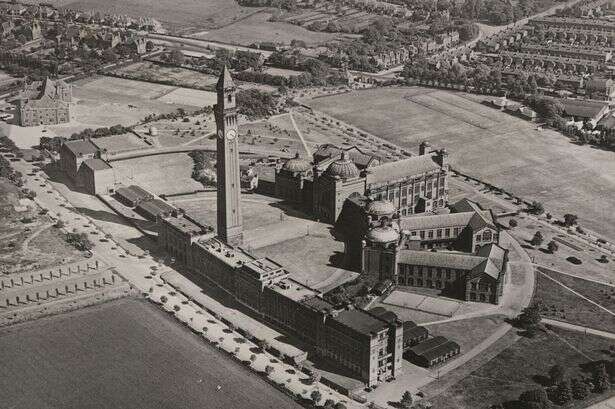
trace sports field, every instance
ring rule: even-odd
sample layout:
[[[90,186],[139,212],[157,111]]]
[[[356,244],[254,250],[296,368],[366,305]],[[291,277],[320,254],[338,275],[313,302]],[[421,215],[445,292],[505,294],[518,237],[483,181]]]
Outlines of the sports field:
[[[192,408],[300,408],[296,404],[236,362],[224,356],[156,307],[140,300],[125,299],[4,329],[0,333],[0,388],[3,392],[1,407],[6,408],[71,409],[102,408],[161,409]],[[218,384],[223,388],[220,392],[215,391]]]
[[[477,102],[465,94],[414,87],[387,88],[353,92],[305,101],[311,106],[415,152],[421,140],[428,140],[434,145],[448,148],[452,164],[455,168],[490,182],[525,198],[539,200],[554,214],[577,213],[582,225],[615,238],[615,213],[609,210],[615,206],[615,153],[573,144],[569,139],[556,132],[548,130],[537,130],[535,125]]]

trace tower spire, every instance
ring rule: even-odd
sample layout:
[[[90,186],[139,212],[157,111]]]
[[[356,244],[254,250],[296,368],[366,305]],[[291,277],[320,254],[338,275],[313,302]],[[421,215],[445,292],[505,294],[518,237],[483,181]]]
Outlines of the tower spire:
[[[235,86],[231,75],[229,70],[227,66],[225,65],[219,77],[216,87],[216,89],[220,91],[225,89],[234,88]]]

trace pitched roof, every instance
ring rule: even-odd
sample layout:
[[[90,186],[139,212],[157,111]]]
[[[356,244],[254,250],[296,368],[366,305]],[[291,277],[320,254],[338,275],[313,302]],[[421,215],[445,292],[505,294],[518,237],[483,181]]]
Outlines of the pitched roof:
[[[470,226],[474,230],[478,230],[486,226],[496,229],[491,212],[487,210],[481,210],[479,211],[471,211],[456,213],[439,214],[429,215],[419,215],[403,216],[399,219],[400,229],[409,231],[430,229],[452,227]]]
[[[411,157],[403,160],[381,164],[377,166],[372,167],[367,170],[367,184],[374,184],[420,175],[428,172],[441,170],[441,166],[435,161],[435,155],[430,154]]]
[[[485,257],[463,253],[441,252],[423,251],[415,250],[403,249],[399,251],[398,263],[404,264],[456,269],[470,271],[479,266],[488,259]]]
[[[467,198],[463,198],[450,206],[453,211],[458,213],[463,212],[482,211],[483,209],[479,204],[468,199]]]
[[[421,355],[426,352],[432,349],[449,342],[448,339],[442,336],[437,336],[426,340],[418,344],[410,349],[413,353],[417,355]]]
[[[111,169],[111,166],[107,163],[101,159],[95,158],[91,159],[88,159],[83,162],[83,166],[85,166],[91,169],[92,170],[100,170]]]
[[[68,149],[76,156],[81,156],[87,154],[93,154],[98,151],[98,147],[93,143],[89,140],[75,140],[73,141],[69,141],[62,144]]]

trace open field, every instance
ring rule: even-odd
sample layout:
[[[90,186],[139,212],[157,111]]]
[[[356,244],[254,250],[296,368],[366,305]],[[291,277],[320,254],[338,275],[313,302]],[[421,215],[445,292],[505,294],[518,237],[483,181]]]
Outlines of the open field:
[[[28,199],[19,199],[18,190],[4,178],[0,178],[0,272],[10,273],[24,270],[49,267],[82,259],[81,253],[65,242],[63,236],[58,230],[52,227],[48,216],[38,215],[38,207]]]
[[[135,80],[148,81],[153,81],[172,80],[175,84],[191,88],[202,87],[210,87],[214,88],[217,80],[214,76],[182,68],[166,66],[147,61],[142,61],[116,69],[113,74],[126,75]]]
[[[129,298],[8,328],[0,332],[0,358],[3,363],[0,373],[0,387],[3,391],[3,407],[52,408],[163,408],[202,408],[205,401],[210,408],[248,407],[259,408],[281,407],[296,408],[300,407],[234,361],[227,358],[154,306],[142,301]],[[216,385],[221,385],[222,391],[216,393]]]
[[[615,312],[615,287],[605,285],[575,277],[557,273],[552,271],[541,269],[541,271],[550,277],[555,279],[570,288],[600,305],[614,312]],[[614,326],[611,330],[615,330]]]
[[[128,15],[135,18],[144,17],[154,18],[163,24],[165,29],[174,32],[188,33],[220,26],[228,24],[238,19],[256,12],[259,8],[248,8],[240,7],[235,0],[202,0],[198,1],[188,0],[106,0],[102,2],[98,0],[50,0],[46,2],[59,7],[113,14]],[[26,0],[25,3],[41,3],[37,0]]]
[[[615,195],[610,194],[615,188],[615,153],[573,144],[563,135],[549,130],[537,131],[535,125],[476,102],[464,94],[416,87],[401,87],[358,91],[306,101],[309,105],[373,133],[412,151],[416,151],[421,140],[429,140],[433,145],[447,148],[454,167],[523,197],[542,201],[547,209],[555,214],[574,213],[579,215],[581,224],[609,236],[615,237],[615,213],[607,211],[615,205]]]
[[[125,133],[127,134],[116,135],[94,139],[93,142],[102,150],[110,154],[114,153],[146,148],[150,146],[132,133]]]
[[[341,37],[340,35],[328,33],[313,32],[301,27],[292,24],[281,22],[269,22],[270,14],[265,12],[261,12],[250,16],[234,24],[229,25],[222,28],[198,34],[194,36],[196,38],[245,45],[250,45],[256,42],[278,42],[286,44],[290,44],[293,39],[305,41],[309,45],[315,45],[331,41]]]
[[[594,360],[611,359],[605,352],[611,344],[610,340],[595,336],[566,331],[558,329],[548,332],[539,331],[533,339],[524,337],[503,351],[490,361],[434,398],[430,399],[435,407],[446,409],[466,409],[487,408],[494,404],[515,401],[522,392],[544,386],[550,368],[557,363],[567,368],[568,377],[590,376],[586,363]],[[609,397],[605,394],[601,395],[592,394],[584,401],[574,400],[564,407],[568,409],[586,407],[589,401],[595,401]]]
[[[183,145],[205,143],[210,137],[215,138],[215,121],[212,115],[201,114],[197,116],[190,116],[186,122],[182,119],[165,119],[149,123],[135,128],[135,131],[152,143],[155,146],[167,147]],[[157,129],[157,135],[151,135],[149,131],[153,128]]]
[[[517,240],[524,245],[525,249],[535,263],[574,275],[605,282],[615,282],[614,268],[615,258],[609,257],[610,263],[602,263],[598,261],[602,253],[584,243],[556,232],[536,222],[527,216],[521,215],[512,217],[518,222],[518,226],[508,231]],[[544,238],[542,246],[531,246],[529,242],[537,231],[540,231]],[[558,250],[553,254],[547,251],[547,245],[553,239],[562,240],[558,243]],[[575,257],[583,262],[581,264],[574,264],[568,261],[568,257]],[[507,226],[510,218],[499,218],[500,223]]]
[[[597,306],[578,296],[564,287],[541,274],[537,274],[536,279],[536,287],[534,296],[536,300],[541,300],[544,306],[541,313],[545,318],[549,318],[610,332],[615,331],[615,316],[608,313]],[[595,295],[593,292],[585,290],[585,296],[595,302],[602,305],[598,300],[612,307],[612,301],[610,298],[602,297],[595,301],[590,295]],[[576,291],[583,294],[579,289],[572,288]]]
[[[426,326],[432,336],[443,336],[455,341],[461,346],[461,353],[466,353],[486,339],[498,328],[504,323],[503,317],[499,316],[488,316],[484,317],[480,317]]]
[[[203,189],[202,184],[196,181],[191,178],[193,163],[192,159],[185,153],[175,153],[148,157],[136,158],[113,162],[113,168],[117,180],[121,180],[125,183],[136,184],[153,193],[158,194],[173,194]]]

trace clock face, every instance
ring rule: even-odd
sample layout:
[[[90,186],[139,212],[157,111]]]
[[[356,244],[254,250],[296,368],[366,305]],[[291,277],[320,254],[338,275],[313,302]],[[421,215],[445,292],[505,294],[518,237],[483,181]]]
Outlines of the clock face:
[[[236,131],[233,129],[226,131],[226,138],[231,141],[236,137]]]

